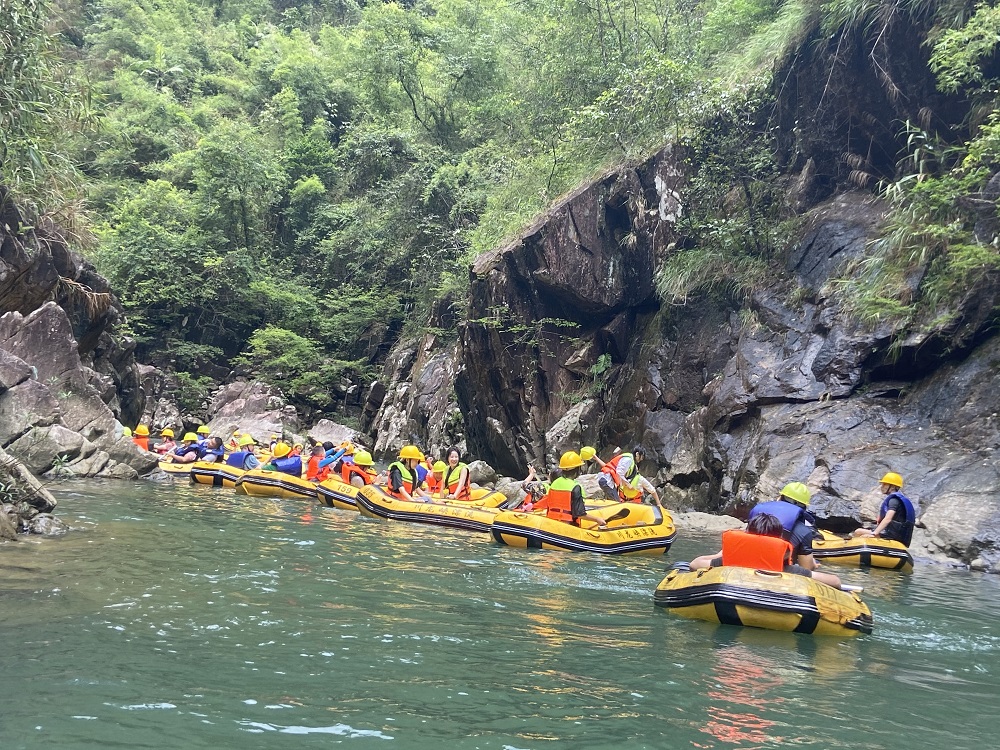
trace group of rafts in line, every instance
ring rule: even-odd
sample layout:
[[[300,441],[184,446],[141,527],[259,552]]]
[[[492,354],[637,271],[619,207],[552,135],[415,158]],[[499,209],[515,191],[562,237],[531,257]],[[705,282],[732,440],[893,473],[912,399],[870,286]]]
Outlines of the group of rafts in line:
[[[369,517],[429,524],[490,534],[497,542],[514,547],[613,554],[658,555],[667,553],[678,532],[667,509],[621,495],[620,501],[585,499],[585,513],[570,515],[572,488],[584,462],[596,455],[593,448],[567,452],[560,458],[560,476],[542,497],[537,497],[539,482],[524,483],[530,493],[523,499],[509,500],[500,492],[473,486],[457,496],[447,494],[449,482],[442,485],[439,471],[426,476],[438,492],[417,494],[413,481],[425,458],[416,446],[405,446],[389,469],[402,469],[402,487],[394,491],[383,476],[376,476],[370,454],[345,442],[338,472],[316,482],[304,478],[301,474],[262,469],[244,470],[225,462],[160,463],[160,468],[172,475],[188,475],[194,483],[233,488],[245,495],[316,500],[326,506],[359,513]],[[756,552],[748,559],[745,554],[748,531],[724,531],[722,556],[711,566],[692,571],[686,563],[678,563],[656,588],[654,602],[682,616],[714,622],[814,634],[848,636],[872,632],[872,614],[855,587],[836,588],[804,575],[787,572],[791,545],[776,539],[788,548],[776,557]],[[818,530],[812,544],[814,557],[827,563],[911,572],[914,562],[903,542],[868,535],[849,538]],[[787,484],[779,501],[799,507],[801,520],[810,499],[804,484]],[[602,467],[620,488],[628,481],[615,472],[620,454]],[[288,445],[278,444],[274,453],[279,459],[288,455]],[[433,470],[445,467],[440,461]]]

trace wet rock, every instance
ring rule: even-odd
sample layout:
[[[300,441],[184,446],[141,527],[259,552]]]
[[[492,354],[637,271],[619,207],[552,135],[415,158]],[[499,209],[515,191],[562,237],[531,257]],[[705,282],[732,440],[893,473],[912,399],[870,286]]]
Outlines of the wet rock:
[[[68,532],[70,528],[67,524],[54,516],[46,513],[36,515],[25,524],[26,528],[26,533],[50,536],[59,536]]]
[[[0,540],[11,541],[16,540],[17,536],[17,525],[16,516],[12,516],[6,511],[0,511]]]

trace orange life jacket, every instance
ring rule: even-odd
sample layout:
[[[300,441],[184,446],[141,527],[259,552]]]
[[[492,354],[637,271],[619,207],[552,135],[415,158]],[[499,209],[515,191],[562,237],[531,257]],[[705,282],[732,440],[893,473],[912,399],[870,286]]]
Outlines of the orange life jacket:
[[[724,566],[734,566],[773,571],[783,571],[785,565],[792,562],[793,546],[782,538],[757,535],[735,529],[722,532],[722,562]]]
[[[425,479],[425,483],[429,492],[433,494],[443,491],[443,481],[434,476],[433,472],[430,472]]]
[[[375,473],[353,463],[344,463],[341,468],[341,478],[347,484],[351,484],[351,480],[353,476],[357,476],[361,478],[366,486],[371,484],[375,476]]]
[[[144,450],[148,450],[148,436],[133,436],[132,441],[139,447]]]
[[[556,520],[577,524],[572,515],[572,492],[577,482],[564,477],[558,477],[552,484],[548,492],[543,499],[534,504],[535,509],[545,508],[547,517]]]
[[[641,488],[632,484],[639,477],[638,466],[633,454],[629,453],[621,453],[615,456],[602,467],[601,472],[609,474],[618,491],[619,497],[625,502],[641,502],[642,496]],[[632,466],[623,480],[619,475],[617,469],[619,463],[625,457],[629,457],[632,461]]]
[[[320,468],[318,464],[322,461],[323,456],[314,455],[309,458],[307,465],[307,470],[306,479],[312,481],[324,481],[329,475],[330,471],[328,466]]]

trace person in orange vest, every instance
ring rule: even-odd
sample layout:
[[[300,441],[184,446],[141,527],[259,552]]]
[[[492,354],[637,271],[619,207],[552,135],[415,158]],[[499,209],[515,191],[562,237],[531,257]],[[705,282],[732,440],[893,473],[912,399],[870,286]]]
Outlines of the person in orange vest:
[[[326,451],[322,444],[318,444],[313,446],[310,457],[307,463],[307,467],[306,480],[320,482],[324,480],[329,476],[330,472],[329,466],[320,467],[320,463],[325,456]]]
[[[143,450],[149,450],[148,442],[149,432],[148,426],[141,424],[136,427],[132,441]]]
[[[806,568],[794,562],[794,546],[783,538],[784,529],[779,517],[762,512],[751,519],[745,531],[734,529],[725,531],[722,536],[722,550],[714,555],[705,555],[691,561],[690,568],[694,570],[725,566],[734,566],[790,573],[811,578],[839,589],[842,584],[838,576]]]
[[[341,469],[341,477],[344,482],[359,488],[373,483],[376,477],[376,473],[373,467],[374,463],[371,453],[365,450],[357,450],[354,455],[352,463],[343,463]]]
[[[582,487],[577,480],[583,463],[581,456],[574,451],[568,451],[561,456],[559,464],[561,475],[554,480],[544,498],[534,503],[534,509],[546,509],[546,517],[579,526],[581,520],[590,520],[601,529],[607,529],[606,520],[587,513],[584,500]]]
[[[630,454],[616,449],[614,457],[607,462],[602,461],[592,448],[586,447],[582,450],[601,466],[601,473],[598,478],[598,483],[608,500],[622,502],[641,502],[644,491],[653,497],[655,505],[660,506],[659,496],[652,484],[639,473],[639,464],[645,459],[645,451],[642,445],[637,445]]]
[[[427,491],[432,495],[437,496],[446,494],[446,488],[443,481],[444,475],[448,467],[444,461],[438,460],[432,465],[431,470],[425,480]]]

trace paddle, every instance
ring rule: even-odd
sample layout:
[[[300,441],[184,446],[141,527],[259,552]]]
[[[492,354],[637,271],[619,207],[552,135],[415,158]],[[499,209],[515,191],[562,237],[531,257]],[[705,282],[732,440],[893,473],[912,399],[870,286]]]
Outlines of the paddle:
[[[860,586],[853,585],[847,584],[841,584],[840,590],[846,592],[855,592],[859,593],[864,591],[864,587]]]
[[[618,520],[627,517],[630,511],[628,508],[624,508],[612,516],[605,519],[605,524],[608,524],[612,521]],[[599,530],[599,528],[596,524],[590,530]]]

